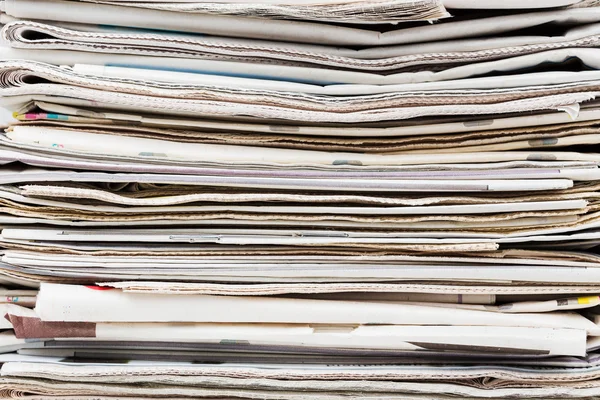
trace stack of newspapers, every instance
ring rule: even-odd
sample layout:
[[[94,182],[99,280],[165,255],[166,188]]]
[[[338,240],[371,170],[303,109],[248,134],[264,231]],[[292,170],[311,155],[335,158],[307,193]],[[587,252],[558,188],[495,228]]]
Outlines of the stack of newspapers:
[[[425,400],[462,399],[600,399],[600,97],[600,1],[588,0],[177,0],[0,0],[0,107],[13,114],[0,135],[0,398],[51,399]]]

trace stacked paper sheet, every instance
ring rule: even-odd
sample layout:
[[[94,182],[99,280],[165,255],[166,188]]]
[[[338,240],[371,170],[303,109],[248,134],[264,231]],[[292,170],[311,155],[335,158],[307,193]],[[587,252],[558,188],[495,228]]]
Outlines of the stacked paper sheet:
[[[0,136],[0,310],[0,398],[63,399],[359,399],[600,398],[600,156],[595,149],[600,140],[600,4],[596,1],[561,0],[511,1],[434,0],[322,1],[180,1],[0,0],[0,104],[14,114]]]

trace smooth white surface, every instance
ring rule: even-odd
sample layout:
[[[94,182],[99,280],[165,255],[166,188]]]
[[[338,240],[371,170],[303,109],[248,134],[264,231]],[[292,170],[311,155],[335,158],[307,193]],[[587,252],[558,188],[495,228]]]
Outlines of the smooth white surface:
[[[10,111],[4,108],[0,107],[0,126],[4,126],[5,125],[12,119]]]
[[[442,309],[434,307],[357,302],[253,297],[234,297],[195,295],[165,295],[126,293],[119,290],[95,290],[85,286],[42,283],[35,311],[43,321],[135,322],[228,322],[295,323],[362,324],[367,323],[409,325],[450,325],[505,326],[540,327],[598,330],[594,323],[577,314],[558,313],[550,314],[502,314],[489,312],[457,309]]]

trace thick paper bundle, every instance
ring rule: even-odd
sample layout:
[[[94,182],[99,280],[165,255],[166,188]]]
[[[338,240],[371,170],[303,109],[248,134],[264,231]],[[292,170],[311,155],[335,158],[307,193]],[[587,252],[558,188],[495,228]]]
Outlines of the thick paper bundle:
[[[595,149],[600,140],[600,52],[600,9],[596,1],[558,0],[515,1],[429,0],[334,1],[172,1],[0,0],[0,105],[13,113],[0,136],[0,330],[0,397],[43,399],[361,399],[598,398],[600,278],[600,156]]]

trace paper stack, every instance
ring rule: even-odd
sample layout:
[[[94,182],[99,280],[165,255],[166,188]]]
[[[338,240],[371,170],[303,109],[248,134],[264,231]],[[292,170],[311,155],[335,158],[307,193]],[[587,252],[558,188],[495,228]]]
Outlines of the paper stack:
[[[15,114],[0,138],[0,310],[0,397],[38,399],[359,399],[424,400],[497,398],[600,399],[600,157],[595,148],[600,136],[600,2],[571,0],[323,0],[206,1],[188,0],[1,0],[0,104]]]

